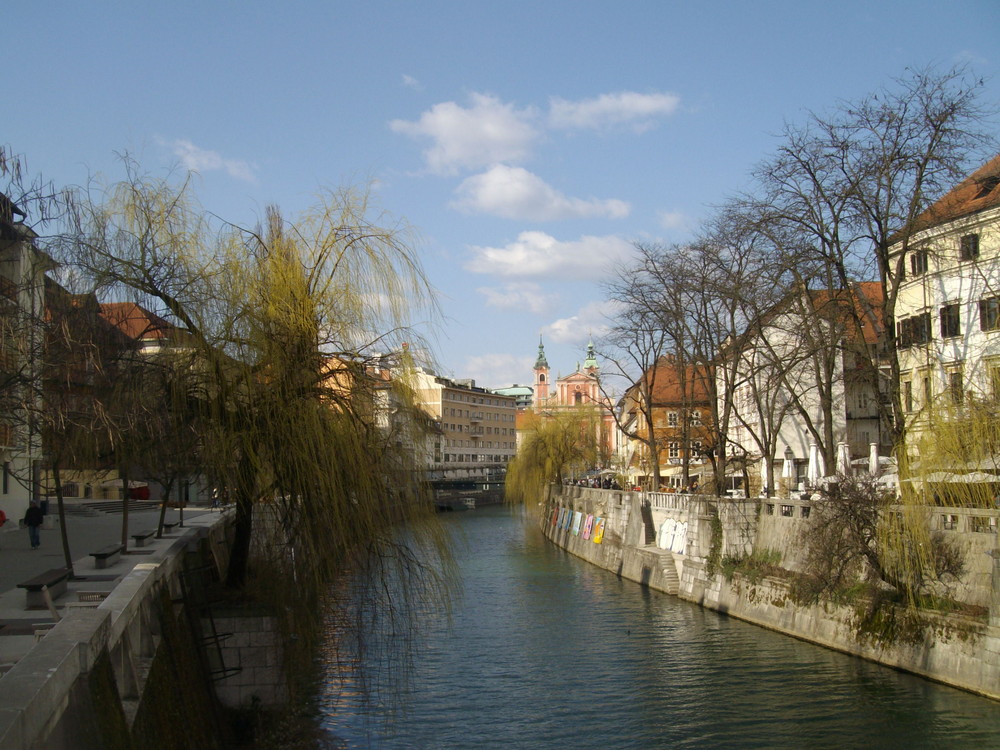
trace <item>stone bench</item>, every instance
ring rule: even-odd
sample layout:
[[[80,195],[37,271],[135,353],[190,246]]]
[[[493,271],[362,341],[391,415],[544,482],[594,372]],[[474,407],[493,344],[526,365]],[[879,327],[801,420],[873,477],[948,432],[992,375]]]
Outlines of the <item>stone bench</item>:
[[[154,530],[147,530],[131,535],[136,547],[141,547],[145,546],[145,542],[156,533]]]
[[[112,544],[89,554],[95,559],[95,568],[102,569],[114,564],[120,559],[120,554],[123,548],[121,544]]]
[[[43,587],[47,588],[49,595],[53,600],[66,593],[68,586],[69,569],[65,568],[59,568],[50,570],[24,582],[17,584],[18,588],[26,589],[26,609],[47,609],[47,604]]]
[[[171,523],[163,523],[163,529],[167,532],[169,532],[179,525],[179,522],[173,522]]]

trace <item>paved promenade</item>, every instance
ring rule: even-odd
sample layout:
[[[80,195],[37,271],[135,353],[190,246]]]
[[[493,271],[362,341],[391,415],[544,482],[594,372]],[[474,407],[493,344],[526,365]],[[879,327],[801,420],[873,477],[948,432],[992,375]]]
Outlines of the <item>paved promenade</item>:
[[[41,545],[38,550],[31,550],[27,530],[18,529],[17,519],[9,520],[0,530],[0,672],[5,671],[35,644],[35,625],[54,622],[49,610],[26,610],[25,591],[16,585],[52,569],[65,567],[59,525],[40,530]],[[64,613],[67,605],[78,602],[78,591],[108,591],[137,564],[144,562],[149,551],[157,545],[168,545],[177,539],[179,528],[159,541],[150,538],[144,548],[135,548],[133,539],[129,539],[129,554],[120,556],[120,561],[105,569],[97,569],[90,553],[121,541],[122,514],[109,513],[96,516],[68,514],[66,522],[75,575],[82,580],[70,581],[68,592],[56,600],[57,609]],[[142,510],[129,512],[129,534],[156,528],[160,510]],[[213,510],[189,507],[184,510],[185,521]],[[173,523],[179,521],[179,510],[168,509],[165,523]],[[53,506],[49,515],[55,515]]]

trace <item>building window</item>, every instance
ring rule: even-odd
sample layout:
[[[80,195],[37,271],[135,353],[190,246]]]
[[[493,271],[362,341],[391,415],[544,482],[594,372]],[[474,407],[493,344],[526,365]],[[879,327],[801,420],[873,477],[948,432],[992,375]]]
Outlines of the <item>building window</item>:
[[[957,530],[958,522],[958,516],[953,514],[942,514],[942,527],[946,530]]]
[[[917,276],[926,273],[928,269],[928,251],[925,249],[911,251],[910,258],[910,272],[911,276]]]
[[[903,319],[897,322],[897,345],[901,350],[914,345],[928,343],[932,338],[931,317],[929,312]]]
[[[925,406],[929,406],[933,399],[933,390],[930,376],[923,376],[923,398]]]
[[[963,374],[961,370],[953,370],[948,373],[948,391],[951,402],[955,405],[961,405],[963,402]]]
[[[949,304],[940,308],[940,330],[942,338],[956,337],[960,335],[960,313],[958,304]]]
[[[979,256],[979,234],[969,234],[961,237],[960,242],[959,258],[963,261],[976,260]]]
[[[696,410],[691,413],[690,418],[690,424],[696,426],[701,425],[701,415],[700,411]]]
[[[990,392],[994,400],[1000,401],[1000,364],[993,363],[988,366],[988,375]]]
[[[667,420],[668,426],[672,427],[676,427],[678,424],[678,413],[675,411],[670,411],[667,416]]]
[[[668,450],[668,455],[670,459],[675,459],[680,457],[680,452],[679,443],[675,441],[669,443]]]
[[[781,516],[786,517],[793,517],[793,506],[789,505],[782,504],[780,507],[780,512]]]
[[[913,412],[913,402],[912,381],[902,381],[902,388],[903,404],[905,412]]]
[[[1000,297],[985,298],[979,302],[980,325],[982,331],[1000,330]]]

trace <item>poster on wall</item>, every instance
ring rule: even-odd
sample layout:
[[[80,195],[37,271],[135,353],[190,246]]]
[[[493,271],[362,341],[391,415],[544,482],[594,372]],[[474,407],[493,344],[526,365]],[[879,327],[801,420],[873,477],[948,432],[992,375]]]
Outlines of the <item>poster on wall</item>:
[[[579,535],[582,520],[583,516],[582,512],[576,511],[573,516],[572,531],[573,535]]]
[[[597,518],[594,525],[593,542],[597,544],[602,544],[605,527],[605,518]]]
[[[566,514],[563,528],[566,530],[569,530],[571,526],[573,517],[573,512],[567,508],[566,510]]]
[[[582,536],[585,540],[589,539],[593,525],[594,520],[594,516],[588,514],[584,523]]]
[[[559,508],[554,508],[552,514],[550,526],[556,526],[559,516],[560,512]]]

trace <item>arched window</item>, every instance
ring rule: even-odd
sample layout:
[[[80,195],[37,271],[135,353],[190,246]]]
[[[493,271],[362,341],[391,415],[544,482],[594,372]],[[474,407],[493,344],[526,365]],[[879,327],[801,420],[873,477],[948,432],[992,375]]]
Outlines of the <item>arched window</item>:
[[[540,373],[542,374],[539,374],[539,381],[540,383],[544,383],[546,377],[544,373]]]
[[[582,404],[583,396],[582,392],[577,391],[574,395],[574,401],[575,405],[579,405]]]

